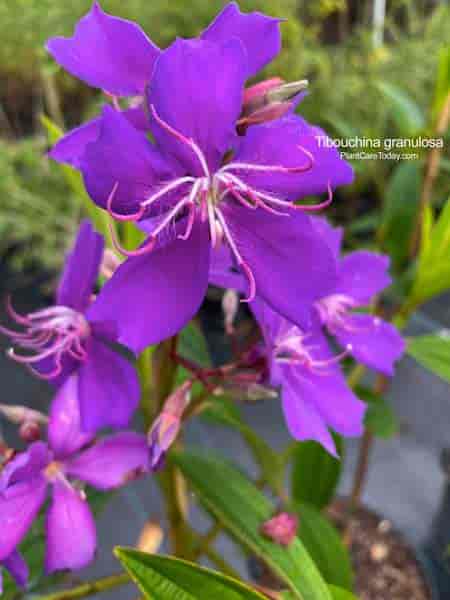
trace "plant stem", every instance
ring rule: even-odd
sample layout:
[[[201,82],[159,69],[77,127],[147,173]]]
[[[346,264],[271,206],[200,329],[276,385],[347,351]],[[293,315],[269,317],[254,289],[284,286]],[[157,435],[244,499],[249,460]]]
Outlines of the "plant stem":
[[[125,585],[131,581],[129,575],[125,573],[114,575],[82,584],[74,588],[53,593],[49,595],[41,596],[37,600],[69,600],[87,597],[116,587]]]
[[[192,552],[192,556],[193,560],[196,560],[204,554],[208,549],[211,544],[215,541],[217,537],[222,531],[222,527],[220,523],[216,521],[205,535],[199,539],[197,544],[194,548]]]
[[[148,429],[155,415],[155,409],[153,399],[152,372],[152,358],[153,348],[149,347],[140,356],[138,362],[138,369],[140,377],[141,387],[141,402],[140,404],[141,410],[144,420],[146,430]]]

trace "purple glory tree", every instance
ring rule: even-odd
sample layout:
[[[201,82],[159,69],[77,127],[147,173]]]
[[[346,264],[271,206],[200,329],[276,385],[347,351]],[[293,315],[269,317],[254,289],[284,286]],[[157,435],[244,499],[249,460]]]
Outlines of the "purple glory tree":
[[[360,436],[363,431],[363,422],[366,405],[357,398],[348,386],[338,362],[350,352],[350,347],[337,356],[332,353],[320,328],[316,326],[307,331],[302,330],[276,313],[259,299],[250,305],[262,332],[264,341],[262,351],[267,361],[267,371],[266,378],[270,384],[281,389],[283,411],[291,435],[298,440],[316,440],[331,454],[336,455],[336,447],[329,428],[347,437]]]
[[[41,441],[31,444],[27,450],[19,454],[5,466],[0,476],[0,522],[2,534],[0,540],[0,561],[5,562],[27,533],[47,497],[47,490],[51,487],[52,499],[46,515],[46,546],[45,567],[47,573],[62,569],[78,569],[87,565],[93,558],[96,546],[96,531],[94,519],[83,491],[78,482],[84,482],[100,490],[108,490],[121,486],[148,469],[148,449],[145,437],[132,432],[119,433],[104,438],[92,444],[93,436],[81,431],[76,382],[72,376],[59,390],[51,406],[48,429],[48,444]]]
[[[14,345],[21,349],[22,353],[12,348],[8,355],[15,360],[30,367],[35,374],[59,386],[70,377],[76,386],[81,415],[83,429],[93,431],[103,426],[123,427],[127,425],[139,402],[139,381],[133,365],[119,353],[111,348],[111,344],[116,342],[118,335],[115,315],[102,316],[95,306],[99,298],[93,300],[92,293],[97,279],[104,246],[103,238],[94,231],[90,223],[85,221],[80,226],[74,247],[68,258],[59,285],[54,306],[24,315],[19,315],[8,302],[8,310],[11,317],[25,331],[16,331],[0,326],[0,332],[10,337]],[[93,308],[96,313],[94,318],[89,314]]]
[[[120,341],[136,351],[176,333],[197,311],[207,288],[212,254],[224,243],[230,250],[236,267],[246,276],[248,301],[259,295],[276,310],[294,322],[307,326],[312,302],[330,292],[335,282],[335,260],[327,245],[317,233],[305,211],[327,205],[335,186],[352,182],[352,170],[334,148],[320,142],[326,134],[293,115],[249,128],[243,138],[236,134],[236,123],[242,108],[243,86],[249,71],[248,53],[238,37],[221,43],[204,40],[178,40],[160,55],[155,64],[147,98],[150,128],[156,143],[150,143],[145,134],[133,127],[124,115],[110,107],[104,109],[98,138],[86,146],[79,162],[87,190],[95,202],[118,220],[135,221],[148,235],[146,242],[134,251],[121,250],[129,257],[105,286],[93,312],[119,316]],[[330,194],[327,201],[313,207],[295,205],[294,200],[323,192]],[[147,313],[150,306],[154,319],[135,318]],[[133,298],[134,311],[130,311],[127,299]]]
[[[371,304],[377,295],[392,283],[388,273],[389,263],[389,256],[366,251],[354,251],[340,258],[343,229],[334,228],[324,219],[315,218],[314,222],[338,260],[337,280],[333,292],[318,301],[315,306],[321,323],[342,347],[351,347],[350,353],[357,361],[388,376],[394,375],[394,364],[404,352],[405,342],[395,327],[378,316],[355,311]]]
[[[9,572],[18,586],[25,587],[29,574],[28,568],[24,560],[21,555],[17,550],[13,550],[9,555],[2,559],[0,559],[0,596],[3,592],[3,575],[1,569],[2,566],[9,571]]]
[[[105,13],[98,2],[94,2],[89,13],[79,21],[71,38],[56,37],[47,41],[47,50],[63,68],[89,85],[103,90],[107,95],[112,97],[115,108],[121,110],[119,99],[132,98],[131,106],[122,113],[138,130],[148,130],[148,125],[142,105],[144,94],[150,82],[155,63],[161,51],[148,37],[137,24]],[[248,58],[247,73],[249,77],[254,75],[277,55],[281,46],[279,20],[257,12],[244,14],[235,3],[229,3],[201,35],[200,39],[220,43],[235,38],[239,38]],[[81,153],[85,145],[98,137],[101,119],[97,118],[73,130],[60,141],[50,154],[54,158],[78,167]]]

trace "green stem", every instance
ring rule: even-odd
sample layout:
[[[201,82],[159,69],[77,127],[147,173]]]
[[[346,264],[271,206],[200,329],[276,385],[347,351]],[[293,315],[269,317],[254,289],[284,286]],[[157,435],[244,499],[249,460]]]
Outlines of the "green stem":
[[[145,424],[145,428],[148,429],[152,422],[155,415],[155,410],[153,394],[152,375],[152,358],[153,348],[151,347],[143,351],[138,360],[138,369],[140,377],[141,387],[141,402],[140,404]]]
[[[41,596],[37,600],[69,600],[87,597],[119,586],[122,586],[130,582],[130,578],[128,574],[122,573],[82,584],[74,588],[53,593],[49,595]]]

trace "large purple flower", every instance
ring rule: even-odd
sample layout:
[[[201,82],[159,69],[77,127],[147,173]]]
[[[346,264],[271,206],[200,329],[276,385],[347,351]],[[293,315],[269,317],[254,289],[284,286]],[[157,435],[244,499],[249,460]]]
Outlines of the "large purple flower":
[[[140,249],[125,252],[129,257],[105,286],[91,314],[119,315],[120,339],[135,351],[174,334],[195,314],[204,296],[208,281],[211,254],[224,243],[231,251],[235,265],[247,278],[247,299],[251,301],[256,292],[287,318],[302,324],[307,323],[311,303],[328,292],[334,286],[335,264],[333,256],[304,213],[308,206],[298,207],[292,202],[307,195],[329,192],[337,186],[352,181],[352,171],[335,150],[320,142],[321,131],[293,115],[267,124],[251,127],[243,139],[236,135],[236,121],[241,111],[243,86],[248,70],[247,54],[241,41],[235,38],[219,44],[204,40],[178,40],[162,53],[156,62],[148,96],[149,125],[156,143],[152,143],[120,113],[109,107],[104,108],[98,139],[87,146],[80,163],[86,187],[93,200],[119,220],[137,221],[150,236]],[[155,318],[138,319],[149,311]],[[128,310],[130,300],[135,310]]]
[[[24,560],[21,555],[17,550],[13,550],[8,556],[0,560],[0,596],[3,592],[3,578],[1,570],[2,566],[7,569],[19,587],[25,587],[29,574],[28,568]]]
[[[96,546],[96,536],[95,523],[86,498],[78,482],[84,482],[100,490],[107,490],[119,487],[142,472],[148,470],[148,450],[145,437],[131,432],[118,433],[102,439],[91,446],[93,436],[81,431],[76,382],[72,376],[59,390],[51,407],[48,430],[48,443],[36,442],[5,466],[0,476],[0,561],[5,561],[25,536],[46,499],[48,487],[52,492],[52,501],[46,515],[46,549],[45,566],[48,573],[61,569],[78,569],[87,565],[93,558]]]
[[[90,223],[85,221],[81,224],[74,247],[67,260],[57,293],[55,305],[23,316],[16,313],[9,304],[9,312],[14,321],[26,329],[23,333],[0,326],[0,331],[10,337],[13,343],[25,352],[19,353],[12,348],[9,352],[10,358],[27,365],[39,376],[59,385],[71,376],[76,383],[83,428],[92,431],[104,426],[122,427],[127,425],[139,401],[139,384],[135,369],[121,354],[111,348],[118,336],[115,323],[115,315],[102,316],[98,309],[95,318],[89,317],[89,310],[94,307],[98,299],[92,305],[92,294],[97,278],[104,245],[103,238],[94,231]]]
[[[271,384],[281,388],[283,410],[288,427],[293,437],[299,440],[315,440],[324,446],[332,455],[337,453],[329,428],[347,437],[362,435],[365,404],[356,397],[348,386],[339,365],[339,360],[348,353],[348,349],[339,355],[333,355],[319,327],[314,327],[308,331],[303,331],[276,313],[260,300],[255,300],[250,306],[261,328],[264,341],[264,352],[268,365],[268,379]]]
[[[138,105],[125,111],[124,115],[140,130],[147,127],[141,105],[144,92],[150,81],[160,51],[137,24],[105,13],[98,2],[94,2],[89,13],[80,20],[71,38],[56,37],[47,41],[47,50],[63,68],[89,85],[103,90],[112,97],[116,108],[120,109],[117,98],[134,96],[133,103]],[[229,3],[201,35],[201,39],[214,43],[222,43],[234,38],[239,39],[247,56],[247,76],[252,76],[275,57],[281,46],[279,20],[256,12],[247,14],[241,13],[236,3]],[[77,166],[84,146],[98,137],[100,122],[97,118],[70,132],[50,152],[51,158]]]
[[[333,292],[318,301],[316,307],[319,318],[330,334],[334,336],[342,347],[351,347],[351,353],[357,361],[390,377],[394,372],[394,364],[403,354],[405,347],[404,341],[394,326],[375,315],[354,311],[369,305],[379,293],[392,283],[388,273],[389,257],[366,251],[354,251],[339,259],[341,247],[342,230],[333,227],[324,219],[314,219],[315,225],[327,241],[338,261],[338,278]]]

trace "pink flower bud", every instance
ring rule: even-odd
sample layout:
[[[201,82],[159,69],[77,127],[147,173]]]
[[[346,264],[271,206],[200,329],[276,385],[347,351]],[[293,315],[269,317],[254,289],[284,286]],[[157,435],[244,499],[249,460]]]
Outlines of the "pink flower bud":
[[[262,524],[261,529],[261,533],[276,543],[284,546],[288,546],[292,543],[296,536],[298,528],[298,516],[284,512],[279,514]]]
[[[224,315],[224,321],[226,333],[230,336],[234,331],[234,323],[238,310],[240,304],[238,295],[235,290],[228,289],[225,292],[222,299],[222,308]]]
[[[154,422],[148,434],[148,442],[150,450],[150,464],[153,471],[159,470],[163,466],[166,453],[176,439],[181,427],[183,414],[190,401],[190,389],[193,382],[187,381],[168,397],[161,412]]]
[[[35,421],[24,421],[20,426],[19,431],[19,435],[22,440],[28,443],[31,443],[37,441],[41,438],[41,428],[39,424]]]

